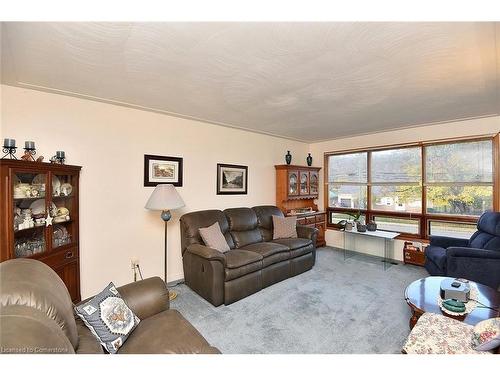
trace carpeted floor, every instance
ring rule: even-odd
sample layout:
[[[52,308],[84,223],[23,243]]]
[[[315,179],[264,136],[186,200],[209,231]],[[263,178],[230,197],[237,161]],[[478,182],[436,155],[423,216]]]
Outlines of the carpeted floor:
[[[337,249],[326,247],[318,250],[316,265],[312,270],[274,285],[228,306],[215,307],[200,297],[185,285],[179,285],[174,288],[180,295],[172,302],[171,307],[180,311],[203,335],[213,345],[226,353],[399,353],[409,331],[408,323],[411,313],[404,299],[404,289],[412,281],[428,275],[422,267],[397,264],[384,271],[382,263],[378,260],[361,256],[356,256],[345,261],[342,252]]]

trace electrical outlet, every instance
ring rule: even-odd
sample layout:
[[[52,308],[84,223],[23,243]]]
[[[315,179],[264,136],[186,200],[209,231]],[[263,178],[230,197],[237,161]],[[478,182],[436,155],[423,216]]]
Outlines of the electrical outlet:
[[[131,260],[131,267],[132,269],[136,269],[139,264],[139,258],[135,257],[132,257]]]

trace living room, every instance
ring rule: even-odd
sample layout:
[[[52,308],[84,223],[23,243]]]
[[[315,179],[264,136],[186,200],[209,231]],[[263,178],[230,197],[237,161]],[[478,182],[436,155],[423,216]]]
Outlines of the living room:
[[[64,352],[91,353],[350,354],[448,353],[463,354],[496,354],[500,340],[500,106],[498,99],[499,22],[239,22],[138,22],[124,22],[1,22],[1,109],[2,172],[1,235],[2,353],[15,353],[42,347]],[[102,300],[119,297],[132,318],[128,330],[110,335],[105,321],[90,320],[107,308]],[[58,324],[46,334],[25,322],[42,313],[40,325]],[[478,330],[491,329],[494,335],[474,344],[472,336]],[[13,302],[12,295],[37,296],[30,302]],[[457,331],[464,333],[466,344],[453,342]],[[47,302],[47,311],[38,309],[37,298]],[[56,301],[44,295],[44,288],[58,296]],[[46,319],[54,308],[62,318]],[[422,338],[431,329],[435,336]]]

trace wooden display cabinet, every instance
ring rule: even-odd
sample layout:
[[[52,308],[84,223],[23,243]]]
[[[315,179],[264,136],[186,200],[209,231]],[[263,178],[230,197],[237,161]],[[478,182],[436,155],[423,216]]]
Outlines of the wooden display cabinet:
[[[29,258],[41,261],[53,268],[65,283],[74,302],[80,301],[79,248],[79,175],[81,167],[77,166],[17,160],[4,159],[0,161],[0,173],[2,185],[0,196],[0,213],[1,217],[0,234],[0,261],[16,258]]]
[[[319,171],[322,168],[292,165],[275,165],[276,173],[276,204],[287,216],[296,215],[298,224],[317,228],[319,231],[317,243],[318,246],[325,246],[326,215],[324,211],[318,211],[317,205],[313,201],[318,198],[319,190]],[[305,210],[310,208],[311,212],[300,212]]]

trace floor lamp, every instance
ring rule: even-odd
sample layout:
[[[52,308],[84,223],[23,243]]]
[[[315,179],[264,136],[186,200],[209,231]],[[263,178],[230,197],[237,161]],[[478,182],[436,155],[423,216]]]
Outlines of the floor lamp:
[[[161,184],[156,186],[146,204],[145,208],[151,210],[157,210],[161,211],[161,217],[165,224],[165,239],[164,252],[165,250],[164,259],[164,279],[166,285],[167,283],[167,244],[168,222],[170,220],[171,216],[170,210],[176,209],[185,206],[184,202],[173,185],[171,184]],[[177,294],[175,291],[169,291],[169,300],[176,298]]]

